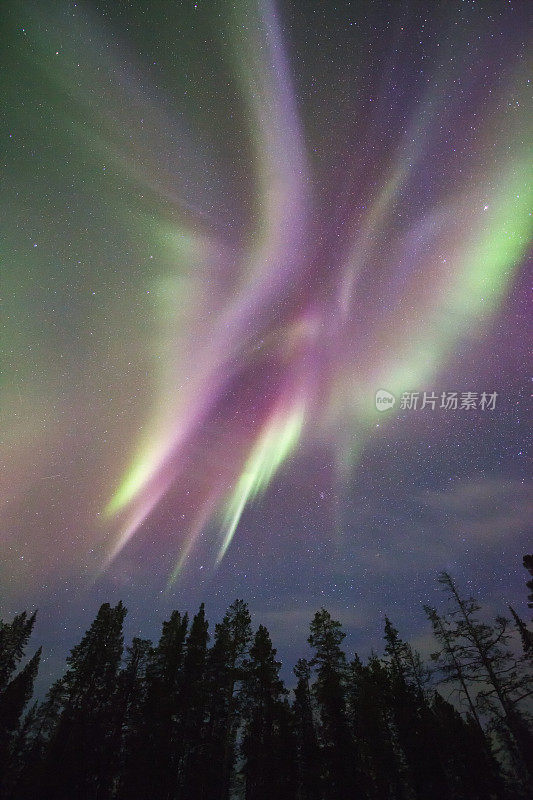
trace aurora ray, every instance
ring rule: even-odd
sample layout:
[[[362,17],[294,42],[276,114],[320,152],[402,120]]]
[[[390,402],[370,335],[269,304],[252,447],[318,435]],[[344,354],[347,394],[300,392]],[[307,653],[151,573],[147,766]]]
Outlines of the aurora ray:
[[[168,35],[181,63],[171,86],[160,78],[157,61],[146,65],[129,53],[127,40],[87,9],[35,8],[20,36],[21,60],[39,59],[40,71],[59,98],[49,122],[65,131],[63,169],[76,156],[93,177],[87,193],[95,197],[94,228],[80,222],[81,236],[96,239],[109,217],[144,254],[142,264],[126,253],[98,251],[97,266],[85,267],[65,236],[66,257],[89,283],[105,270],[105,288],[119,312],[111,325],[105,299],[100,312],[81,307],[93,342],[106,330],[98,347],[76,345],[64,357],[70,362],[71,417],[66,416],[46,379],[29,384],[16,359],[34,346],[29,328],[13,327],[13,390],[8,405],[16,418],[21,398],[40,423],[33,432],[17,420],[10,442],[17,453],[8,483],[14,497],[21,493],[27,451],[40,452],[47,428],[61,441],[72,426],[88,424],[75,410],[91,390],[91,360],[105,365],[108,395],[120,386],[123,418],[109,413],[100,445],[105,454],[100,491],[87,503],[105,542],[106,566],[123,550],[162,503],[171,501],[181,512],[173,580],[204,533],[217,531],[212,560],[218,564],[230,547],[245,508],[267,489],[289,460],[318,444],[333,462],[336,476],[355,469],[378,424],[387,425],[373,404],[377,388],[396,394],[425,389],[454,359],[462,344],[480,336],[509,294],[530,245],[532,187],[529,152],[528,81],[518,52],[487,86],[478,76],[493,42],[474,52],[443,10],[437,24],[432,74],[409,73],[412,54],[399,19],[384,54],[375,52],[370,80],[363,47],[349,50],[349,89],[304,83],[290,11],[267,0],[239,0],[212,13],[200,7],[176,9]],[[63,338],[56,330],[58,345],[41,344],[34,372],[62,385]],[[75,276],[50,302],[64,309],[67,329],[69,304],[77,289]],[[200,14],[215,46],[197,55],[196,18]],[[413,93],[406,101],[393,75],[400,63]],[[43,445],[42,466],[35,455],[30,469],[55,475]],[[62,233],[62,218],[51,209],[48,224]],[[40,396],[48,397],[48,418],[39,418]],[[32,293],[31,274],[20,294]],[[480,16],[474,22],[483,33],[486,21]]]
[[[416,187],[418,162],[430,158],[432,116],[424,112],[438,106],[438,97],[426,98],[426,108],[412,119],[408,132],[380,181],[385,188],[367,202],[364,215],[348,214],[345,235],[331,261],[316,249],[321,236],[314,209],[317,201],[306,160],[296,101],[277,14],[270,2],[257,5],[244,4],[228,24],[242,97],[248,111],[248,134],[254,151],[255,225],[240,240],[230,266],[234,290],[188,343],[188,331],[177,331],[184,358],[173,362],[155,406],[155,415],[168,403],[167,422],[154,420],[147,430],[147,442],[107,507],[108,514],[120,513],[128,518],[114,553],[122,547],[189,463],[186,449],[203,437],[229,396],[236,397],[256,371],[271,372],[267,403],[259,387],[253,419],[233,453],[232,430],[222,431],[232,465],[224,485],[213,486],[197,500],[202,526],[194,525],[197,536],[213,514],[223,532],[217,560],[225,555],[246,504],[264,489],[301,441],[327,436],[327,432],[348,420],[358,447],[370,435],[378,414],[369,402],[377,386],[386,386],[396,394],[424,387],[452,355],[458,341],[474,334],[502,300],[529,245],[531,193],[519,118],[510,149],[502,149],[498,168],[458,184],[440,196],[407,226],[391,231],[391,223]],[[369,281],[377,287],[376,320],[361,347],[360,297]],[[196,314],[209,308],[209,278],[212,267],[204,254],[195,266]],[[489,110],[476,145],[478,156],[499,143],[500,128]],[[518,73],[506,91],[515,97],[526,81]],[[445,79],[446,90],[453,79],[451,73]]]

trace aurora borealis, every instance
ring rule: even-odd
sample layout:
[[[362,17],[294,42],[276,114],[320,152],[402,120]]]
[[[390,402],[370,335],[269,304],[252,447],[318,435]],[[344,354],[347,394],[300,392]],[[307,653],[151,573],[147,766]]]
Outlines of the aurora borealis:
[[[487,583],[501,581],[512,599],[528,518],[522,445],[527,422],[525,276],[531,237],[531,114],[526,2],[390,3],[206,2],[191,3],[7,3],[4,8],[3,80],[3,358],[2,602],[40,604],[67,604],[75,620],[100,594],[114,592],[141,608],[202,590],[217,608],[229,596],[248,594],[293,630],[318,596],[331,599],[352,626],[377,624],[384,585],[398,581],[393,601],[401,612],[405,587],[431,580],[432,572],[485,560]],[[494,410],[400,410],[402,392],[498,392]],[[381,388],[393,393],[399,402],[389,411],[377,412],[374,399]]]

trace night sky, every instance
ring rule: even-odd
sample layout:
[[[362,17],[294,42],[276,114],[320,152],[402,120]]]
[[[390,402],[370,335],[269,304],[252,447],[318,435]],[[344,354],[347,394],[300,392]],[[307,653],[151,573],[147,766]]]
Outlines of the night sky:
[[[287,671],[305,650],[310,618],[322,604],[346,627],[348,649],[380,650],[384,613],[424,652],[430,646],[421,603],[439,603],[436,575],[445,568],[495,614],[511,603],[527,617],[523,554],[530,549],[531,495],[525,445],[531,417],[528,348],[531,332],[526,290],[531,234],[531,96],[527,2],[292,2],[190,2],[6,2],[1,8],[2,330],[1,610],[4,617],[26,608],[39,608],[34,640],[45,647],[38,685],[45,687],[63,668],[65,655],[91,622],[101,602],[122,600],[129,609],[125,634],[156,638],[162,621],[174,607],[194,613],[202,599],[213,623],[237,596],[249,602],[255,624],[267,625]],[[393,393],[394,407],[376,409],[376,392]]]

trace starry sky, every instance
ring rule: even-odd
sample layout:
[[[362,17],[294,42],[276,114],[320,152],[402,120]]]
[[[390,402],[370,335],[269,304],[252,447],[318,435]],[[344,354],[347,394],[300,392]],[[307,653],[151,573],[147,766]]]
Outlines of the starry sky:
[[[66,653],[88,626],[101,602],[123,600],[129,610],[125,634],[153,637],[172,608],[194,612],[202,600],[214,622],[236,596],[249,601],[255,623],[266,623],[288,669],[304,652],[309,620],[322,604],[343,622],[349,648],[379,649],[384,613],[423,651],[429,645],[421,604],[438,602],[437,573],[446,568],[496,614],[511,602],[526,616],[522,554],[530,549],[531,488],[526,449],[531,393],[527,354],[531,331],[527,273],[531,260],[531,56],[527,2],[337,2],[256,0],[179,2],[45,2],[2,3],[2,339],[2,463],[0,475],[0,600],[3,614],[39,607],[35,638],[45,646],[40,683],[56,678]],[[379,409],[376,394],[392,401]]]

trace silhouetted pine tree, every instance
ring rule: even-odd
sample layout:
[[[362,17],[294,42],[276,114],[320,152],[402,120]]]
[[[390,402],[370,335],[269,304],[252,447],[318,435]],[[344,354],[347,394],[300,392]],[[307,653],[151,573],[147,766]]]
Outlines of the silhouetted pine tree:
[[[424,689],[428,676],[419,656],[402,638],[387,617],[385,623],[385,662],[388,666],[390,684],[391,710],[398,742],[405,758],[407,783],[412,793],[421,800],[431,796],[435,800],[447,800],[449,793],[445,773],[433,732],[433,722]]]
[[[250,649],[250,654],[245,666],[242,693],[242,711],[243,727],[241,749],[243,760],[242,773],[244,777],[245,800],[268,800],[273,797],[291,799],[295,794],[295,771],[287,750],[292,750],[292,734],[290,722],[290,712],[283,701],[287,693],[279,676],[281,663],[275,660],[276,651],[273,647],[267,629],[260,625]]]
[[[279,794],[280,800],[293,800],[297,795],[298,783],[296,734],[294,717],[287,696],[277,708],[277,726],[276,767],[282,779],[279,782]]]
[[[294,698],[293,709],[295,724],[299,789],[298,787],[298,797],[302,800],[319,800],[323,797],[321,767],[321,754],[317,736],[313,710],[313,704],[310,686],[311,667],[306,659],[299,659],[294,669],[294,673],[297,679],[297,685],[294,691]]]
[[[525,623],[510,605],[509,608],[514,620],[521,639],[524,655],[531,660],[533,657],[533,632],[528,629]]]
[[[461,705],[465,704],[467,709],[467,721],[470,728],[475,727],[477,731],[477,737],[470,736],[471,740],[484,749],[484,757],[479,756],[471,765],[471,769],[487,781],[488,785],[492,784],[496,797],[502,796],[503,785],[490,740],[485,732],[478,712],[475,689],[469,680],[469,664],[462,661],[464,655],[461,644],[456,638],[448,620],[444,616],[440,616],[434,608],[427,606],[423,607],[431,623],[435,638],[440,646],[439,650],[431,654],[431,658],[435,663],[441,675],[440,683],[452,684]],[[437,698],[437,705],[441,710],[445,707]],[[457,755],[461,760],[461,753],[457,750]],[[479,785],[483,787],[483,779]],[[447,717],[452,720],[451,715]]]
[[[493,756],[487,750],[485,736],[470,714],[465,720],[453,705],[444,699],[439,693],[435,692],[432,705],[432,711],[436,722],[434,733],[450,789],[450,797],[459,800],[486,800],[503,797],[503,785],[498,766]]]
[[[399,800],[405,797],[401,775],[401,761],[394,737],[390,676],[387,669],[376,656],[372,655],[367,665],[363,665],[357,655],[351,663],[348,684],[348,704],[351,722],[359,750],[363,770],[366,776],[366,784],[369,800],[388,800],[392,798]]]
[[[34,727],[37,713],[38,703],[35,702],[25,714],[11,740],[8,764],[0,791],[0,797],[4,800],[24,800],[33,763],[29,758],[33,745]]]
[[[35,614],[28,616],[26,611],[14,617],[12,623],[6,623],[0,620],[0,796],[8,791],[8,772],[17,768],[14,760],[22,745],[20,725],[23,712],[33,693],[33,685],[37,673],[41,655],[41,647],[37,651],[24,667],[14,675],[24,655],[24,651],[34,626]]]
[[[456,639],[446,618],[439,615],[435,608],[424,606],[426,614],[431,623],[434,637],[441,648],[430,655],[441,675],[440,683],[453,683],[457,685],[458,696],[460,701],[466,703],[469,712],[481,732],[483,731],[482,725],[475,702],[475,696],[469,684],[467,674],[467,668],[461,661],[462,652],[461,645]]]
[[[173,610],[169,620],[163,623],[161,636],[157,646],[153,651],[146,666],[143,712],[131,736],[131,747],[120,789],[119,798],[144,800],[155,797],[168,800],[176,795],[178,782],[178,719],[181,676],[189,616]]]
[[[468,681],[479,686],[477,697],[477,705],[506,725],[514,743],[515,754],[529,776],[528,781],[533,789],[533,737],[517,704],[533,693],[532,677],[524,671],[520,662],[508,647],[508,620],[500,616],[492,626],[480,621],[477,615],[481,608],[472,597],[464,599],[460,594],[454,582],[448,573],[442,572],[438,581],[444,588],[453,606],[448,616],[451,632],[463,664],[467,664],[466,675]]]
[[[340,646],[345,636],[338,621],[333,620],[329,613],[323,608],[315,614],[311,624],[308,642],[315,651],[311,664],[316,669],[316,681],[313,688],[317,703],[321,723],[319,732],[324,768],[324,792],[326,800],[352,800],[366,797],[355,745],[348,721],[345,690],[347,671],[346,657]]]
[[[180,791],[177,795],[185,800],[197,796],[199,786],[198,773],[200,766],[207,702],[206,670],[208,635],[208,623],[205,617],[205,610],[203,602],[193,620],[187,640],[179,692],[179,729],[178,750],[179,758],[178,767]]]
[[[100,608],[94,621],[78,645],[73,648],[67,660],[68,669],[64,677],[53,686],[43,710],[42,722],[48,729],[49,740],[44,751],[44,762],[38,778],[38,797],[43,799],[66,800],[75,797],[81,800],[97,797],[104,800],[112,795],[112,777],[115,768],[112,757],[114,752],[112,734],[113,705],[117,684],[117,677],[123,649],[123,637],[122,628],[126,610],[122,603],[113,608],[106,602]]]
[[[208,653],[206,673],[208,695],[205,734],[199,758],[199,770],[200,784],[194,788],[198,794],[189,796],[206,800],[227,800],[230,794],[235,766],[235,748],[237,732],[240,720],[240,689],[244,674],[244,667],[251,636],[251,621],[247,605],[241,600],[236,600],[229,608],[221,623],[216,625],[213,645]]]
[[[42,704],[37,704],[31,709],[25,722],[25,736],[22,744],[19,767],[15,778],[11,780],[12,785],[16,781],[16,792],[8,796],[20,800],[39,800],[39,789],[45,790],[46,766],[46,757],[53,735],[56,730],[63,705],[64,695],[62,679],[54,683],[48,692],[45,700]]]
[[[36,612],[29,616],[25,610],[20,614],[16,615],[11,623],[6,623],[0,619],[0,691],[4,690],[24,655],[25,649],[34,626],[36,616]]]
[[[146,703],[147,689],[147,671],[153,657],[153,646],[150,640],[134,637],[131,645],[126,648],[126,656],[124,665],[118,676],[116,697],[114,705],[115,747],[117,754],[117,760],[118,786],[116,794],[119,798],[123,793],[125,780],[129,778],[132,758],[138,758],[143,746],[142,735],[144,731],[143,718]]]

